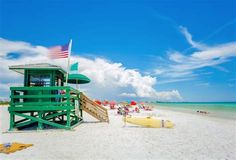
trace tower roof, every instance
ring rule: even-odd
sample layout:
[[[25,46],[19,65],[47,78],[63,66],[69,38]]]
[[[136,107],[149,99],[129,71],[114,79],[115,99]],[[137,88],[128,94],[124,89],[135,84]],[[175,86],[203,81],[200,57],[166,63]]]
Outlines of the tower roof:
[[[62,67],[55,65],[54,65],[47,63],[39,63],[35,64],[29,64],[19,65],[9,66],[9,69],[17,72],[21,74],[24,74],[25,69],[41,70],[58,70],[64,74],[66,74],[66,72]]]

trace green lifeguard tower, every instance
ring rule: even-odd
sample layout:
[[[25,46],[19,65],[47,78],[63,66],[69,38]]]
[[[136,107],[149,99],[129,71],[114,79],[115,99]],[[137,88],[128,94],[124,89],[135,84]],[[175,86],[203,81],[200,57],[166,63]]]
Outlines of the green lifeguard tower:
[[[38,130],[46,128],[50,128],[71,129],[78,125],[79,123],[83,121],[83,116],[82,111],[85,111],[99,120],[105,122],[109,122],[107,111],[104,107],[100,106],[92,101],[78,90],[70,86],[64,86],[65,78],[67,73],[64,69],[59,66],[46,63],[42,63],[38,64],[31,64],[11,66],[10,65],[9,69],[17,72],[24,75],[24,87],[10,87],[11,92],[10,99],[11,97],[10,105],[8,109],[10,116],[10,126],[9,130],[20,129],[25,128],[34,124],[36,124]],[[69,79],[68,82],[81,84],[85,83],[89,83],[90,81],[87,77],[81,74],[75,75],[68,75]]]

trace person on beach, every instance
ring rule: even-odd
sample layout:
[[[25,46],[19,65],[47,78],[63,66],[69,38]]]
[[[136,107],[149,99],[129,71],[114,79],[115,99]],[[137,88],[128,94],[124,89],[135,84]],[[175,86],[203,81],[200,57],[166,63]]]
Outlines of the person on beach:
[[[205,111],[196,111],[199,113],[205,114],[209,114],[209,112]]]
[[[124,107],[124,114],[127,115],[128,115],[129,111],[128,107]]]
[[[140,111],[138,107],[135,107],[135,112],[137,113],[141,112]]]

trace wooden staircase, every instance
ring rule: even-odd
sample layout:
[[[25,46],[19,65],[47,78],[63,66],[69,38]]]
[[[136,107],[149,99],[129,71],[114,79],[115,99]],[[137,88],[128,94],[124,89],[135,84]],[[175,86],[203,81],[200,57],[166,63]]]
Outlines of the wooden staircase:
[[[80,105],[82,110],[83,110],[95,118],[101,121],[102,122],[108,122],[109,124],[109,118],[108,114],[107,109],[100,105],[96,103],[90,99],[81,92],[80,95]]]

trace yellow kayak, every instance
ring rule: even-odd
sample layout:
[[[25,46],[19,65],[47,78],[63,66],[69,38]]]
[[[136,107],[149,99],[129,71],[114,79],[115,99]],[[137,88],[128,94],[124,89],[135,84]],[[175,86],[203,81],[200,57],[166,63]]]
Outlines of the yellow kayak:
[[[170,128],[174,127],[174,123],[170,122],[172,121],[166,120],[161,120],[150,117],[138,117],[126,116],[128,117],[124,117],[123,120],[125,122],[133,124],[138,125],[145,127],[156,128]]]

